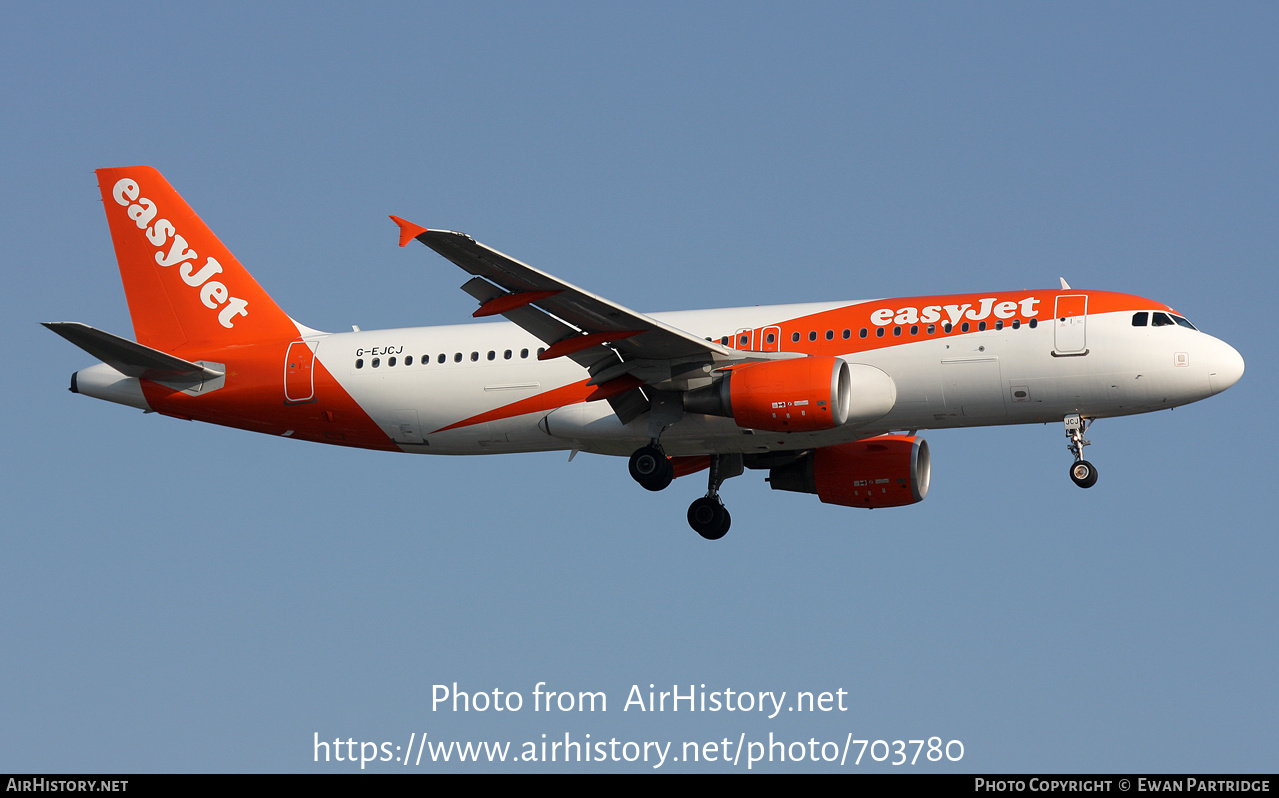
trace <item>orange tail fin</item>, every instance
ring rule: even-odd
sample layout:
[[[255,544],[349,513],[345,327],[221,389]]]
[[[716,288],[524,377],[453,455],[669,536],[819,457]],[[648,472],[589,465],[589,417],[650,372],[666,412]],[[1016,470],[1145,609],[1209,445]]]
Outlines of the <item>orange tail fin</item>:
[[[277,305],[161,175],[151,167],[139,166],[96,170],[136,337],[139,343],[169,353],[188,347],[215,347],[259,341],[297,338],[298,327]]]

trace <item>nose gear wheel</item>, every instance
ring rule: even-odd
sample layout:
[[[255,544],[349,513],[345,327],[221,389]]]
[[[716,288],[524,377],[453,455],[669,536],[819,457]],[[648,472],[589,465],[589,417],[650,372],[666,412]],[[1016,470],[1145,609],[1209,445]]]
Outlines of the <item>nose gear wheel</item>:
[[[1075,459],[1069,470],[1069,476],[1076,485],[1082,488],[1089,488],[1096,484],[1098,477],[1097,468],[1082,458],[1082,449],[1091,443],[1082,436],[1093,420],[1083,418],[1078,414],[1071,414],[1064,418],[1065,433],[1069,440],[1067,448],[1071,452]]]
[[[1093,486],[1099,477],[1096,468],[1089,462],[1085,460],[1078,460],[1070,467],[1070,477],[1075,484],[1082,488],[1088,488]]]

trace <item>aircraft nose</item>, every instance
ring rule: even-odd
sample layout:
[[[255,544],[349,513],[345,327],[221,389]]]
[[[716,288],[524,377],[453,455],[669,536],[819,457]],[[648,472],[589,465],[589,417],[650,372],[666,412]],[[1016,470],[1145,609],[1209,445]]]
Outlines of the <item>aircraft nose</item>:
[[[1213,394],[1219,393],[1234,385],[1244,373],[1245,365],[1242,357],[1233,347],[1218,340],[1219,346],[1213,357],[1209,378],[1210,389]]]

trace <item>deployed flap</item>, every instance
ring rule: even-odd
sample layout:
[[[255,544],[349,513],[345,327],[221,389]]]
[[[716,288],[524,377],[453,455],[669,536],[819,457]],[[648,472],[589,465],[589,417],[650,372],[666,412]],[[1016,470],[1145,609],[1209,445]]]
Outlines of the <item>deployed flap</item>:
[[[223,373],[77,322],[56,322],[43,325],[126,376],[166,382],[194,382],[223,375]]]

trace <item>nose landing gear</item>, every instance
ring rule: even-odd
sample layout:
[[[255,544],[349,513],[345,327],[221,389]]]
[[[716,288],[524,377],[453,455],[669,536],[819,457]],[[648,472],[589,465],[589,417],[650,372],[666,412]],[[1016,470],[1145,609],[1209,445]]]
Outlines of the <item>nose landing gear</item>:
[[[1069,474],[1072,481],[1081,488],[1089,488],[1096,484],[1098,477],[1097,468],[1082,458],[1082,448],[1091,444],[1082,435],[1093,421],[1084,419],[1078,414],[1071,414],[1064,418],[1065,433],[1069,440],[1067,448],[1074,455],[1075,461],[1070,467]]]

